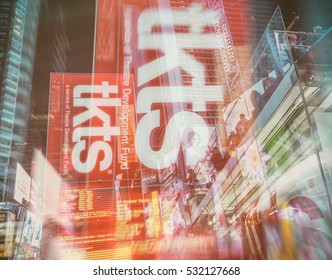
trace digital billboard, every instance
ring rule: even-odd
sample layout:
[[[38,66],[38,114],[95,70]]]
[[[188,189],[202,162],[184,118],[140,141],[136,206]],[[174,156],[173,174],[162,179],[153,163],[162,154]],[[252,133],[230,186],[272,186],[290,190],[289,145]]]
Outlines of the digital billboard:
[[[104,74],[59,74],[53,73],[51,77],[50,106],[50,114],[48,138],[48,159],[60,174],[64,177],[66,182],[81,182],[102,180],[107,181],[113,181],[117,169],[127,171],[129,162],[133,160],[135,153],[134,148],[131,144],[135,126],[132,80],[131,76]]]
[[[21,215],[19,223],[19,230],[16,235],[16,241],[14,255],[14,259],[22,260],[33,259],[38,259],[41,257],[40,253],[42,238],[42,220],[36,215],[25,209],[21,209],[20,214]]]
[[[219,18],[223,11],[221,6],[214,6],[212,10],[204,3],[193,2],[182,5],[171,3],[161,5],[157,0],[149,4],[135,1],[123,1],[122,5],[118,3],[109,8],[106,0],[97,2],[97,17],[96,48],[94,68],[95,72],[114,72],[134,75],[134,81],[136,102],[137,124],[135,143],[137,156],[144,168],[150,169],[147,174],[154,172],[150,170],[158,170],[167,168],[177,161],[187,160],[190,166],[200,161],[201,157],[182,156],[181,151],[188,140],[188,134],[197,134],[200,138],[200,144],[197,148],[204,152],[208,151],[209,131],[207,123],[213,119],[210,113],[223,104],[225,100],[225,82],[219,77],[218,67],[213,66],[222,56],[236,64],[234,52],[224,18]],[[118,26],[112,28],[120,31],[119,38],[116,42],[109,40],[107,46],[104,36],[104,30],[99,32],[99,27],[112,25],[110,19],[118,18]],[[118,57],[118,61],[113,60],[111,55],[107,56],[103,55],[102,46],[106,49],[111,50]],[[225,26],[223,33],[217,34],[213,28],[217,26]],[[191,15],[201,19],[198,23]],[[228,68],[235,70],[228,61]],[[233,57],[228,59],[229,53],[233,53]]]
[[[223,130],[220,126],[222,114],[218,113],[232,95],[238,94],[237,60],[222,6],[210,1],[190,2],[185,4],[132,1],[114,2],[99,0],[96,6],[97,10],[93,74],[52,73],[50,79],[50,110],[47,158],[61,177],[60,216],[58,223],[60,258],[114,259],[119,258],[146,259],[149,251],[146,240],[159,238],[164,235],[170,236],[184,234],[191,223],[189,201],[193,200],[197,188],[203,194],[215,179],[215,166],[210,160],[212,150],[221,155],[222,149],[217,131]],[[221,69],[226,70],[226,79]],[[234,86],[230,91],[230,82]]]
[[[9,211],[0,211],[0,258],[11,258],[13,254],[14,245],[15,227],[15,214]]]
[[[28,205],[30,199],[31,179],[29,175],[28,174],[18,162],[17,164],[16,173],[15,188],[14,195],[14,199],[18,202],[24,205]]]

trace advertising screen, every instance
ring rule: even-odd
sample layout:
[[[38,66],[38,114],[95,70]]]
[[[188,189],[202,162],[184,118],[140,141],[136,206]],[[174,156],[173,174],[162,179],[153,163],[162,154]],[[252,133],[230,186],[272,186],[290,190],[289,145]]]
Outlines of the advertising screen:
[[[200,155],[208,150],[209,135],[208,122],[213,122],[213,112],[225,102],[225,82],[221,78],[216,66],[216,62],[221,60],[223,55],[229,74],[234,73],[235,56],[229,57],[233,51],[225,20],[216,15],[222,13],[222,7],[214,4],[213,9],[208,8],[208,3],[186,3],[182,5],[174,3],[159,5],[158,1],[152,1],[151,5],[135,1],[125,1],[118,7],[108,7],[107,1],[98,1],[97,14],[96,48],[94,69],[96,73],[101,72],[114,72],[134,75],[134,82],[136,102],[137,124],[135,140],[137,156],[143,167],[151,171],[144,171],[147,175],[155,173],[151,170],[158,170],[170,167],[174,163],[179,160],[188,165],[196,164],[202,159]],[[200,144],[190,149],[193,156],[181,154],[183,149],[192,134],[199,135]],[[120,31],[120,36],[117,42],[111,40],[105,41],[103,26]],[[116,28],[111,24],[116,18],[120,19]],[[118,56],[118,61],[112,60],[112,51]],[[198,24],[191,14],[201,19]],[[217,26],[220,30],[220,35],[213,29]],[[109,55],[105,55],[104,50],[109,50]],[[222,34],[221,25],[225,26]]]
[[[152,217],[150,218],[158,221],[158,197],[156,192],[151,196],[142,197],[141,188],[122,188],[117,185],[111,188],[100,188],[95,184],[91,184],[87,190],[84,185],[73,188],[63,189],[62,194],[62,201],[60,225],[60,259],[124,259],[139,258],[140,252],[131,251],[131,244],[133,241],[142,243],[145,239],[145,223],[144,218],[146,214]]]
[[[135,129],[132,80],[131,76],[104,74],[55,74],[51,74],[50,113],[48,140],[48,159],[67,182],[82,182],[103,180],[103,182],[113,180],[117,169],[127,171],[129,162],[135,161],[135,152],[132,140]]]
[[[15,226],[15,214],[12,213],[8,211],[0,211],[0,258],[8,258],[12,257],[13,253],[14,244]]]
[[[40,253],[42,237],[42,222],[40,218],[34,214],[29,211],[23,210],[24,213],[21,213],[22,217],[20,219],[20,230],[19,235],[16,236],[16,243],[14,255],[14,259],[40,259]]]
[[[30,197],[31,179],[29,175],[28,174],[19,163],[17,163],[16,176],[14,198],[16,201],[25,205],[29,202]]]
[[[192,201],[197,190],[203,194],[212,183],[216,167],[211,160],[211,154],[221,155],[221,141],[218,137],[221,110],[230,96],[236,94],[239,87],[237,73],[237,61],[222,7],[208,1],[197,2],[160,4],[160,1],[130,1],[114,2],[99,0],[97,4],[94,62],[94,74],[53,73],[51,77],[49,130],[48,137],[48,159],[62,178],[59,232],[59,254],[61,259],[141,259],[150,258],[159,250],[157,240],[148,244],[147,240],[156,239],[163,236],[176,236],[186,233],[190,224],[190,207],[188,201]],[[226,79],[220,68],[227,72]],[[231,78],[233,89],[229,89]]]

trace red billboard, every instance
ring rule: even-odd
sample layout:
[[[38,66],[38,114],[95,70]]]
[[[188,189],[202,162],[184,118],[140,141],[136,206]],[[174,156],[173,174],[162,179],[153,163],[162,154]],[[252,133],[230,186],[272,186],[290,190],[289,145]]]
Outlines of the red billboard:
[[[120,251],[125,252],[131,251],[131,255],[125,254],[125,258],[148,258],[147,238],[157,238],[161,234],[181,234],[190,222],[188,203],[189,195],[186,184],[189,170],[202,170],[202,162],[206,160],[212,145],[216,145],[214,128],[220,121],[221,109],[224,105],[226,82],[217,69],[222,63],[222,54],[231,54],[232,50],[215,31],[216,25],[220,27],[223,23],[216,13],[223,11],[216,7],[209,13],[206,1],[186,1],[182,4],[164,1],[115,1],[97,0],[95,51],[94,56],[94,74],[51,74],[50,120],[49,125],[48,159],[66,182],[62,188],[61,219],[62,225],[60,253],[61,258],[119,258]],[[205,188],[208,182],[205,178],[199,182]],[[172,223],[172,231],[166,228]],[[224,30],[223,36],[229,34]]]
[[[116,171],[128,169],[128,162],[135,159],[134,146],[130,144],[135,130],[135,114],[133,104],[133,85],[131,76],[104,74],[58,74],[52,73],[51,78],[50,107],[50,114],[48,138],[48,159],[67,182],[108,181],[113,181]]]
[[[177,3],[154,1],[122,1],[122,3],[99,0],[97,4],[97,29],[95,41],[96,48],[94,68],[95,72],[114,72],[134,75],[137,119],[138,123],[135,136],[136,153],[139,160],[143,165],[143,174],[152,174],[154,170],[166,169],[179,160],[188,165],[197,164],[203,157],[199,156],[189,160],[189,156],[182,153],[183,148],[192,134],[199,135],[199,144],[195,148],[200,155],[207,152],[210,135],[207,122],[214,118],[214,113],[224,102],[224,90],[225,82],[221,77],[216,66],[222,57],[222,53],[225,42],[215,31],[216,23],[222,24],[221,19],[215,15],[219,12],[223,13],[221,7],[215,7],[209,13],[209,7],[205,1],[186,1],[182,3]],[[106,40],[114,35],[114,31],[118,32],[117,40]],[[109,50],[109,55],[105,55],[105,50]],[[119,20],[113,25],[115,18]]]
[[[119,246],[125,251],[130,252],[124,256],[131,259],[130,246],[130,241],[133,237],[142,235],[142,213],[141,190],[136,188],[129,190],[120,188],[123,183],[127,185],[135,183],[127,180],[132,165],[136,165],[137,160],[134,143],[134,137],[136,128],[135,115],[133,81],[131,75],[53,73],[51,77],[50,110],[47,157],[62,179],[60,201],[60,218],[56,225],[59,236],[58,242],[60,259],[97,258],[111,259]],[[130,227],[135,224],[137,230],[135,234],[131,234]],[[118,246],[117,242],[123,244]]]

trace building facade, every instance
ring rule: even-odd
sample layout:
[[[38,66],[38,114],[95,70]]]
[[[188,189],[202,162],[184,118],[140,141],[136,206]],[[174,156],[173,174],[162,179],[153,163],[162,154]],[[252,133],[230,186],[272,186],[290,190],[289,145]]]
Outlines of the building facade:
[[[26,139],[27,126],[30,115],[30,104],[32,85],[32,79],[33,73],[39,14],[39,1],[33,5],[28,1],[3,1],[1,4],[1,13],[2,21],[1,25],[3,38],[1,48],[1,79],[2,89],[1,96],[2,100],[1,109],[1,138],[2,143],[1,164],[1,180],[3,185],[13,184],[14,177],[10,174],[15,174],[16,162],[23,162],[26,146]],[[6,191],[12,192],[9,187]],[[3,193],[3,198],[5,197],[5,193]]]
[[[96,7],[96,30],[93,79],[98,80],[106,73],[119,75],[119,79],[133,82],[134,103],[128,95],[116,112],[123,121],[111,123],[120,130],[107,139],[112,151],[113,160],[107,174],[103,175],[93,168],[76,170],[73,156],[73,167],[68,178],[68,165],[65,161],[55,166],[58,173],[63,176],[64,208],[60,209],[67,229],[72,227],[71,235],[60,233],[60,258],[187,259],[231,259],[330,258],[330,189],[328,160],[322,153],[319,134],[312,117],[317,115],[307,99],[326,98],[329,92],[322,93],[328,85],[328,70],[318,61],[313,47],[320,44],[322,37],[318,34],[306,34],[307,38],[294,44],[291,39],[296,33],[288,33],[281,13],[272,2],[212,1],[126,1],[112,5],[106,1],[98,1]],[[66,146],[63,159],[77,148],[70,141],[71,130],[71,126],[66,126],[69,138],[54,131],[50,148]],[[63,74],[52,79],[52,87],[60,80],[60,87],[69,89],[78,86],[79,75]],[[72,199],[75,192],[79,199],[88,199],[90,208],[84,209]],[[95,198],[100,196],[101,189],[108,204],[101,207]],[[66,110],[51,111],[66,123]],[[87,136],[92,147],[97,139],[82,133],[80,140]],[[128,137],[128,120],[131,113],[133,129]],[[305,166],[312,171],[300,175],[299,169]],[[309,64],[320,65],[324,71],[310,68]],[[52,91],[53,99],[66,93]],[[62,108],[71,108],[75,102],[70,100]],[[96,123],[91,120],[81,125],[85,128]],[[105,108],[103,112],[113,116],[113,109]],[[321,235],[319,241],[312,240],[311,234]],[[79,161],[89,156],[83,149]],[[75,246],[73,240],[84,240],[79,245]],[[296,52],[302,47],[303,52],[299,57]],[[329,41],[328,31],[323,41]],[[82,172],[86,176],[82,187]],[[124,144],[129,138],[133,145]],[[100,184],[93,182],[100,176]],[[328,98],[322,103],[328,107]],[[322,250],[321,243],[329,245]],[[307,218],[308,226],[302,225]]]
[[[291,21],[300,19],[297,8],[286,1],[152,0],[147,1],[129,0],[117,1],[99,0],[95,2],[95,32],[93,53],[81,53],[78,46],[88,45],[87,39],[73,43],[82,30],[72,33],[65,7],[73,7],[75,2],[48,1],[50,10],[54,11],[52,28],[55,32],[48,46],[52,57],[49,62],[49,97],[42,88],[34,96],[37,105],[33,113],[29,111],[35,40],[38,20],[38,7],[31,1],[1,1],[1,35],[0,39],[1,77],[0,139],[3,186],[0,216],[0,233],[0,249],[3,258],[26,259],[315,259],[332,259],[331,151],[331,28],[315,26],[314,32],[299,32]],[[92,58],[92,73],[81,70],[87,58]],[[37,144],[34,134],[41,138],[38,150],[30,149]],[[26,124],[30,117],[31,132],[27,138]],[[78,15],[81,20],[87,12],[82,6]],[[82,58],[82,64],[69,65],[77,58]],[[30,156],[23,158],[27,148]]]
[[[6,216],[12,216],[16,217],[18,207],[28,207],[30,192],[30,184],[23,185],[19,191],[17,175],[24,177],[26,165],[25,156],[27,145],[26,139],[28,122],[30,117],[30,105],[32,86],[32,80],[34,68],[35,50],[39,16],[39,1],[33,1],[19,0],[17,1],[1,1],[0,11],[1,15],[1,27],[0,59],[1,63],[0,82],[1,86],[0,129],[1,152],[0,157],[1,207],[3,211],[12,211],[6,213]],[[3,257],[13,257],[13,243],[2,256]],[[11,227],[12,219],[2,224],[6,227]]]

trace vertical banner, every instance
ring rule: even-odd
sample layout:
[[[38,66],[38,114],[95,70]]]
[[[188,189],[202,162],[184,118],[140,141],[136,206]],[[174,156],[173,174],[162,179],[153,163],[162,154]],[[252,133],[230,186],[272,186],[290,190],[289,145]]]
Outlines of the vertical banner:
[[[135,129],[135,114],[133,104],[133,88],[131,76],[104,74],[51,74],[50,111],[50,117],[48,139],[48,158],[58,172],[62,175],[66,182],[113,181],[117,162],[120,164],[120,169],[128,169],[128,160],[133,160],[135,153],[133,145],[130,145]],[[118,156],[117,154],[116,143],[118,143]]]
[[[15,184],[14,199],[18,202],[24,205],[28,205],[30,199],[31,179],[31,178],[28,174],[19,163],[17,163],[16,176]]]
[[[223,69],[223,74],[225,78],[226,83],[230,100],[234,100],[243,93],[243,91],[240,67],[238,59],[237,59],[235,47],[233,43],[232,38],[224,9],[223,2],[218,0],[206,0],[206,4],[209,10],[212,19],[213,25],[213,30],[216,36],[216,40],[215,41],[218,47],[216,51],[216,56],[219,69]]]
[[[156,238],[163,234],[178,235],[185,232],[190,224],[190,213],[187,200],[191,198],[187,183],[190,171],[195,170],[201,179],[190,187],[193,194],[196,188],[207,188],[211,183],[209,178],[213,177],[209,156],[210,148],[217,145],[218,141],[210,141],[218,118],[216,114],[224,105],[224,89],[226,84],[216,68],[221,64],[221,50],[217,43],[218,37],[214,29],[215,24],[204,1],[188,1],[181,3],[162,1],[138,1],[134,0],[114,1],[98,0],[96,6],[96,23],[94,67],[94,73],[117,73],[126,76],[133,75],[135,94],[130,96],[127,100],[135,99],[135,108],[127,105],[120,113],[117,109],[116,124],[121,130],[116,142],[118,167],[113,175],[115,184],[121,199],[116,201],[120,208],[127,201],[128,208],[131,212],[131,237],[133,241],[132,256],[137,259],[149,258],[147,239]],[[228,54],[232,63],[235,58],[231,48],[224,44],[224,52]],[[127,116],[125,110],[133,111],[135,109],[135,126],[131,126],[134,120]],[[126,153],[132,150],[132,144],[135,148],[135,154]],[[214,15],[221,10],[214,8]],[[172,227],[167,229],[167,223],[171,223]],[[122,236],[126,229],[122,227]]]
[[[119,46],[120,40],[119,42],[118,5],[119,1],[113,0],[97,0],[96,11],[97,9],[97,20],[95,28],[96,28],[95,51],[95,55],[94,72],[105,73],[118,73],[118,65],[117,63]]]
[[[122,238],[118,250],[115,243],[131,215],[128,201],[122,202],[127,196],[118,188],[119,172],[127,173],[130,164],[137,161],[135,157],[134,137],[136,124],[135,119],[133,80],[131,75],[101,74],[58,74],[51,74],[50,105],[50,111],[47,158],[62,178],[60,198],[61,202],[60,217],[58,221],[53,221],[54,227],[50,225],[47,229],[51,236],[58,236],[51,241],[59,246],[59,259],[92,259],[131,258],[130,246],[126,243],[130,242],[130,228],[126,226],[127,235]],[[123,227],[119,228],[119,220],[124,220]],[[53,250],[52,243],[48,250]],[[122,249],[126,252],[122,255]]]
[[[97,4],[97,25],[95,41],[96,48],[94,69],[96,73],[104,71],[110,73],[114,72],[134,75],[136,99],[136,108],[138,124],[135,137],[137,157],[145,168],[155,170],[167,168],[180,159],[184,140],[190,130],[200,135],[200,145],[196,148],[206,152],[208,147],[209,135],[206,120],[211,118],[217,104],[222,104],[224,100],[223,82],[216,74],[217,69],[213,68],[217,56],[215,51],[219,49],[219,45],[210,42],[216,42],[217,37],[213,29],[214,22],[202,3],[188,3],[184,5],[179,5],[172,3],[160,5],[159,1],[152,1],[149,5],[135,1],[125,1],[118,7],[114,0],[112,5],[100,0]],[[100,28],[104,26],[119,30],[117,41],[108,40],[110,50],[116,50],[118,61],[102,59],[101,47],[105,41],[106,30]],[[195,157],[191,164],[197,163],[202,157]],[[118,18],[118,24],[112,26],[113,18]],[[193,14],[200,19],[199,25],[194,19]],[[227,53],[233,53],[228,45]],[[233,61],[235,57],[228,58]],[[214,14],[220,11],[216,10]]]

